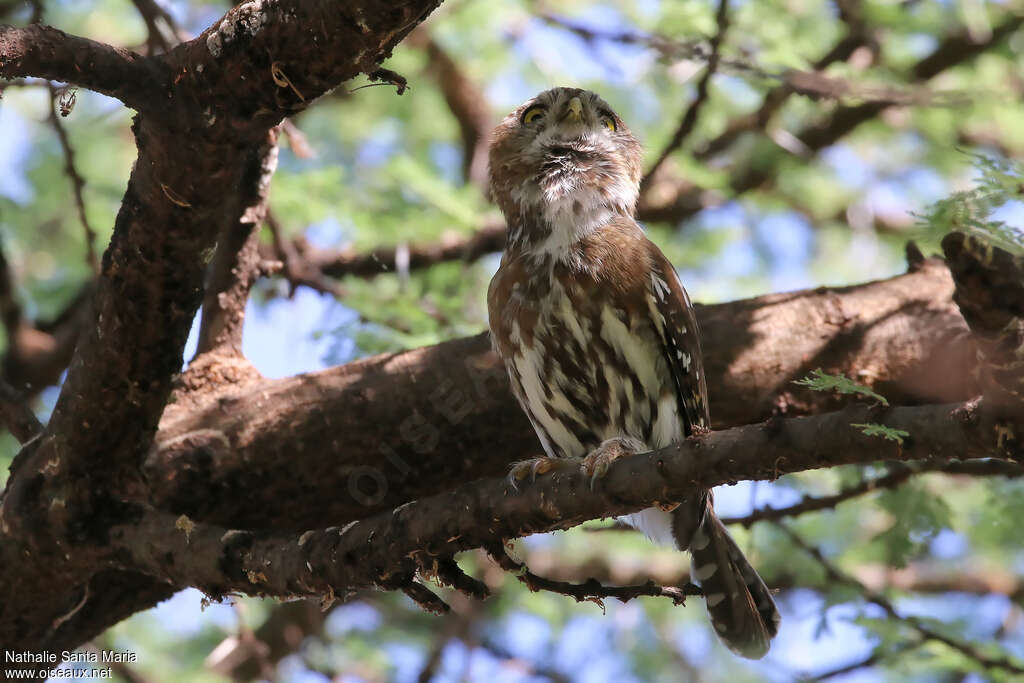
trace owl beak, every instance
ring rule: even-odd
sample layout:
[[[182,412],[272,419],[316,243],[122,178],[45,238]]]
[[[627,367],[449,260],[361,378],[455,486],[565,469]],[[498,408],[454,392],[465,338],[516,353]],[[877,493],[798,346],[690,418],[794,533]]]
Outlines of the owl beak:
[[[569,121],[577,123],[582,120],[582,103],[579,97],[572,97],[568,103],[568,112],[567,117]]]

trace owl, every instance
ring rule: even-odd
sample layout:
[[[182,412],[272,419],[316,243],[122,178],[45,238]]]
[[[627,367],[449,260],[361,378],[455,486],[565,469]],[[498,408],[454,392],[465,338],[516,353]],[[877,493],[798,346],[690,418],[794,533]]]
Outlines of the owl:
[[[533,425],[547,457],[516,465],[512,480],[562,467],[580,467],[596,480],[619,455],[661,448],[708,429],[710,424],[697,321],[691,303],[670,263],[634,219],[641,175],[642,148],[623,122],[596,93],[570,87],[544,91],[509,114],[495,129],[489,155],[489,190],[507,220],[508,236],[502,260],[488,290],[489,325],[493,343],[509,375],[514,394]],[[691,552],[693,578],[701,584],[712,623],[721,640],[736,653],[749,658],[763,657],[778,629],[779,615],[768,589],[714,513],[711,491],[695,490],[683,500],[634,514],[623,519],[656,540]]]

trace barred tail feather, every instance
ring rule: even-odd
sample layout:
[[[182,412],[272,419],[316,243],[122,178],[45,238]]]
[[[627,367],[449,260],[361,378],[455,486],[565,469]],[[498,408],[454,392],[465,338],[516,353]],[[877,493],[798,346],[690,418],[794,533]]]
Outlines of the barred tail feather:
[[[703,520],[690,540],[689,549],[692,555],[692,576],[702,586],[708,611],[714,628],[722,641],[736,654],[753,659],[759,659],[767,653],[772,639],[778,631],[780,616],[770,593],[762,580],[709,506]]]

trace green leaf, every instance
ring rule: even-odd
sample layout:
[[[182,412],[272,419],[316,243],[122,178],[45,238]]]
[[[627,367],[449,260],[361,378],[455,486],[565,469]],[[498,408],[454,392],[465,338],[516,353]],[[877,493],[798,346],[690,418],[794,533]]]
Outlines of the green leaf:
[[[823,372],[820,368],[816,368],[809,376],[793,382],[798,385],[805,386],[815,391],[833,391],[843,394],[861,394],[874,399],[887,406],[889,405],[888,400],[868,387],[857,383],[844,375],[838,374],[834,375]]]
[[[875,436],[896,442],[902,446],[904,438],[910,436],[909,432],[897,429],[876,423],[851,423],[851,426],[860,429],[866,436]]]

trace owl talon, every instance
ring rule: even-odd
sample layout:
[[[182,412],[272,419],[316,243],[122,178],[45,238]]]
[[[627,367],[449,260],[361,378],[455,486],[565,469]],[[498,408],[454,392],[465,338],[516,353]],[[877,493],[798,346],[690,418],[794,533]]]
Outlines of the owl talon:
[[[531,484],[535,482],[538,475],[543,475],[554,470],[566,467],[569,461],[562,458],[540,457],[515,463],[510,470],[507,479],[513,490],[518,491],[520,483],[528,477]]]
[[[636,440],[628,437],[616,437],[602,442],[600,446],[584,458],[581,464],[581,470],[585,476],[590,476],[590,489],[594,490],[597,481],[605,477],[612,463],[623,456],[636,454],[648,450],[643,444]]]

